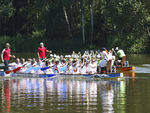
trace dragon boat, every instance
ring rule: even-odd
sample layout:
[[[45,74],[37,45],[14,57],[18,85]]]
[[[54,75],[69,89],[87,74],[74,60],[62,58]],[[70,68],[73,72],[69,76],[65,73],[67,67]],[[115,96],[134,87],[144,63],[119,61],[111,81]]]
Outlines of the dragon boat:
[[[60,77],[69,77],[67,78],[72,77],[72,78],[75,77],[73,78],[78,77],[82,77],[95,78],[110,79],[117,79],[117,80],[121,78],[121,79],[124,78],[124,74],[122,73],[117,73],[103,74],[39,74],[25,73],[13,73],[7,74],[3,71],[0,71],[0,76],[3,77],[34,77],[45,78]]]

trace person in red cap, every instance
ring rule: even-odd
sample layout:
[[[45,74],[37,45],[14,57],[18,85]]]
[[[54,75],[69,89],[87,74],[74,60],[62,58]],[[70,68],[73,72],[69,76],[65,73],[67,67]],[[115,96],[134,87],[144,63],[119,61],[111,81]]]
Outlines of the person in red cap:
[[[51,53],[52,52],[48,50],[44,47],[44,43],[41,42],[40,44],[40,48],[39,46],[37,53],[38,55],[39,56],[37,57],[43,61],[45,58],[45,52]]]
[[[6,43],[6,48],[4,48],[1,55],[2,61],[3,62],[4,62],[5,67],[4,71],[8,71],[9,61],[10,61],[10,57],[15,58],[15,56],[13,55],[11,55],[10,44],[8,43]]]

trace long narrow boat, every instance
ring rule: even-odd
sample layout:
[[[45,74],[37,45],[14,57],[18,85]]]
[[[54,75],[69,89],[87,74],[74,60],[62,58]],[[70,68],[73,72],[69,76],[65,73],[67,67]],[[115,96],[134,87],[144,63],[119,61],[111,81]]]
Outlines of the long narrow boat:
[[[116,67],[117,72],[118,71],[122,71],[120,72],[125,71],[131,71],[135,69],[135,67],[133,66],[129,66],[131,67]]]
[[[118,73],[104,74],[80,74],[76,75],[78,74],[72,75],[74,74],[70,75],[72,74],[35,74],[27,73],[29,74],[23,73],[13,73],[7,74],[3,71],[0,71],[0,76],[9,77],[54,77],[55,76],[62,77],[60,76],[65,77],[84,77],[99,78],[123,78],[123,73]]]

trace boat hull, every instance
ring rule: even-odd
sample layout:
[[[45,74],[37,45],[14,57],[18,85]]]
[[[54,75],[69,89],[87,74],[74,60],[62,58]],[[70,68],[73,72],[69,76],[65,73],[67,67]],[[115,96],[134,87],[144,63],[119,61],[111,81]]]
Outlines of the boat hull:
[[[123,73],[118,73],[104,74],[80,74],[76,75],[66,74],[32,74],[28,73],[30,74],[22,73],[16,73],[6,74],[5,72],[1,71],[0,72],[0,76],[9,77],[44,77],[42,78],[47,77],[52,77],[56,76],[63,77],[85,77],[100,78],[114,78],[123,77]]]
[[[131,71],[135,69],[135,67],[133,66],[129,66],[131,67],[116,67],[117,72],[118,71],[122,71],[120,72],[125,71]]]

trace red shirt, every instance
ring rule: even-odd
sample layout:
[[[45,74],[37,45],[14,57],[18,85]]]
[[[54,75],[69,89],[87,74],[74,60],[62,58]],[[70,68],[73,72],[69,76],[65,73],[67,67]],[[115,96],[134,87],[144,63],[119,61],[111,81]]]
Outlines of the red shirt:
[[[45,51],[48,50],[44,47],[41,48],[40,46],[38,49],[38,51],[40,58],[45,58]]]
[[[3,56],[3,60],[10,60],[10,49],[6,49],[6,47],[2,52]]]

